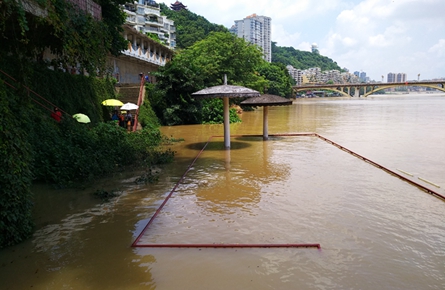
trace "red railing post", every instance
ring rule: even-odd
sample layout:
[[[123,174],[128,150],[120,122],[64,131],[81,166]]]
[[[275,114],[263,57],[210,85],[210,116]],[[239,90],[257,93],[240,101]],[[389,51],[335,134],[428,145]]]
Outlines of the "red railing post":
[[[143,97],[145,82],[144,74],[142,72],[140,75],[141,78],[140,83],[140,87],[138,99],[137,103],[138,107],[136,110],[135,118],[133,127],[132,132],[136,131],[138,123],[138,119],[139,109],[142,103],[144,95]]]

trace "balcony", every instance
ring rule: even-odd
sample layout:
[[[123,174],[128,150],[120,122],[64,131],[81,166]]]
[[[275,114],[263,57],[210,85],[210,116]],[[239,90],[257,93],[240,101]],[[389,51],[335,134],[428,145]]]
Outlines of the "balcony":
[[[145,31],[148,32],[146,31],[157,33],[159,32],[159,29],[154,27],[145,27]]]

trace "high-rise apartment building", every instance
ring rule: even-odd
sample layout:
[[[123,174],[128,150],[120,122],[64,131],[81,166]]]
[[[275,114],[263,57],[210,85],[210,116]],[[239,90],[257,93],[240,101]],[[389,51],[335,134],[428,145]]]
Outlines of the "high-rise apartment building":
[[[398,73],[396,76],[396,82],[406,82],[406,74],[404,73]]]
[[[407,78],[405,73],[388,73],[387,78],[387,83],[399,83],[406,82]]]
[[[258,16],[255,14],[251,14],[253,15],[248,16],[242,20],[235,20],[235,23],[230,30],[233,33],[239,37],[245,39],[245,40],[257,45],[262,48],[264,55],[264,59],[269,62],[271,62],[271,18],[266,16]]]
[[[390,73],[392,72],[388,73],[387,78],[387,83],[395,83],[396,81],[396,74],[394,73]]]
[[[159,39],[172,49],[176,48],[176,29],[174,25],[174,21],[169,19],[160,13],[160,5],[152,0],[140,0],[128,2],[123,7],[126,14],[126,23],[134,28],[142,34],[151,33],[157,35]]]

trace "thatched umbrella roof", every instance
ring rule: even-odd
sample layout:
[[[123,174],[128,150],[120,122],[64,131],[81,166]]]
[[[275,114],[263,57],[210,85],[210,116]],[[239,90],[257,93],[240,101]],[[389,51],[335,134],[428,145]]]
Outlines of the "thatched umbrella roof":
[[[284,98],[280,96],[267,94],[264,94],[259,97],[255,98],[250,98],[240,103],[241,105],[250,106],[279,106],[290,105],[292,104],[292,100]]]
[[[192,93],[192,97],[203,98],[223,98],[224,106],[224,144],[226,149],[230,149],[230,131],[229,108],[229,98],[254,97],[260,97],[260,92],[245,87],[239,86],[227,85],[227,79],[225,74],[224,79],[224,85],[215,86],[198,91],[199,92]]]
[[[263,140],[267,140],[268,138],[268,106],[279,106],[290,105],[292,104],[292,100],[287,99],[280,96],[267,94],[264,94],[259,97],[255,98],[251,98],[241,102],[240,104],[243,106],[262,106],[264,107],[263,112]]]
[[[215,86],[201,90],[192,94],[193,97],[208,98],[220,98],[225,97],[234,98],[239,97],[237,98],[248,97],[260,97],[260,92],[244,87],[240,86],[228,85],[218,85],[220,86]]]

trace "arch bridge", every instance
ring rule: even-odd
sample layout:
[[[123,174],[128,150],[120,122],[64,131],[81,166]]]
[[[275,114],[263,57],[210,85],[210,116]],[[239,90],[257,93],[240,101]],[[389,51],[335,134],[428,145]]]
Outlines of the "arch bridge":
[[[351,84],[353,83],[345,84],[316,84],[296,86],[292,87],[295,93],[301,91],[312,91],[327,90],[336,92],[348,97],[352,96],[351,93],[351,89],[354,89],[354,96],[359,97],[360,95],[360,89],[363,88],[364,92],[363,96],[366,97],[378,91],[389,88],[401,87],[418,86],[431,88],[445,92],[445,80],[440,80],[436,81],[411,81],[399,83],[363,83]]]

